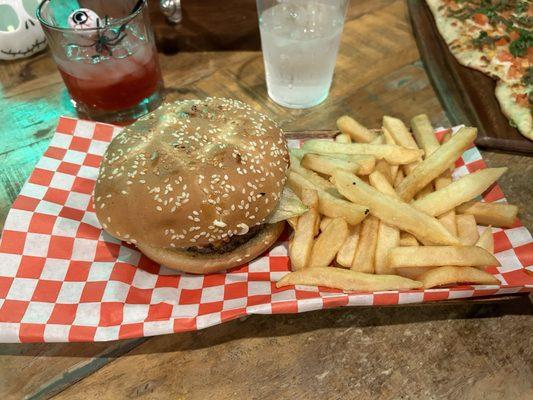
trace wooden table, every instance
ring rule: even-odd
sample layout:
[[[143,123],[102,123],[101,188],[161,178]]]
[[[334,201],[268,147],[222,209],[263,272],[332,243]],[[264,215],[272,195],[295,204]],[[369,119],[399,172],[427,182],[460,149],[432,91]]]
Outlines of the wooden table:
[[[0,398],[5,399],[57,397],[67,399],[85,398],[274,399],[428,398],[499,399],[532,397],[533,324],[530,299],[522,297],[506,303],[490,302],[482,304],[439,304],[405,307],[340,309],[296,315],[254,316],[197,332],[110,343],[0,345]],[[447,126],[448,121],[428,81],[413,38],[404,0],[360,0],[352,2],[342,40],[333,87],[329,97],[320,107],[300,111],[281,108],[269,100],[266,94],[261,53],[257,51],[183,52],[161,58],[169,99],[223,96],[241,99],[270,114],[287,130],[332,129],[337,116],[345,113],[354,115],[369,127],[378,127],[383,113],[407,119],[422,111],[430,115],[435,126]],[[0,226],[4,220],[11,203],[49,142],[59,115],[72,113],[67,93],[48,53],[27,60],[0,64]],[[485,152],[484,156],[491,166],[507,165],[511,170],[500,182],[512,203],[520,204],[523,223],[531,229],[533,220],[530,207],[533,160],[525,157]]]

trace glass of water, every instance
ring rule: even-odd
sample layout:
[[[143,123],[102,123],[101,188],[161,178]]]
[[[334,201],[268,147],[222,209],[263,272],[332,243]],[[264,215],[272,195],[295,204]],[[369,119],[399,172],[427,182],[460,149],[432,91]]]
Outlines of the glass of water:
[[[327,98],[332,81],[339,43],[344,24],[348,0],[257,0],[260,30],[268,93],[270,98],[280,105],[291,108],[307,108],[315,106]]]

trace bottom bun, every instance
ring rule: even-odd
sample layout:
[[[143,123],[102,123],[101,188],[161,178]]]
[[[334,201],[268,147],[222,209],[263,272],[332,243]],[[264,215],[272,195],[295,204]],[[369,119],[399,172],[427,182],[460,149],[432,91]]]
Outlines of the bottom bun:
[[[256,258],[264,252],[274,244],[283,231],[286,222],[274,223],[276,224],[267,224],[253,237],[249,241],[226,253],[199,254],[187,251],[173,249],[153,247],[142,243],[137,243],[137,246],[143,254],[154,261],[163,265],[169,268],[195,274],[205,274],[224,270],[244,264]]]

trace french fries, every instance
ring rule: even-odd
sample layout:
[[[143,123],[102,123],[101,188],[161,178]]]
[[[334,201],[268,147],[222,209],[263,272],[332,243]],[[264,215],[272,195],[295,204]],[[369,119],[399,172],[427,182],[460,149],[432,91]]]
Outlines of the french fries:
[[[489,226],[483,231],[478,240],[476,243],[476,246],[480,247],[486,250],[492,254],[494,254],[494,240],[491,227]]]
[[[506,167],[481,170],[453,181],[452,174],[455,161],[476,137],[476,128],[463,128],[455,136],[447,135],[440,146],[427,116],[422,113],[411,120],[414,138],[401,120],[387,116],[383,117],[382,134],[371,131],[349,117],[343,116],[337,122],[341,132],[333,140],[309,140],[299,149],[290,149],[291,162],[287,184],[308,207],[304,214],[288,220],[295,232],[289,240],[289,250],[293,271],[277,282],[276,287],[291,285],[317,285],[346,290],[374,291],[437,287],[460,283],[499,284],[498,280],[484,270],[488,266],[500,265],[494,255],[494,240],[490,226],[479,235],[477,223],[506,227],[515,225],[518,208],[507,204],[478,202],[472,199],[484,191],[505,172]]]
[[[454,237],[458,237],[458,233],[456,219],[456,215],[454,210],[450,210],[438,218],[438,219],[441,223]]]
[[[382,135],[377,135],[375,139],[370,142],[370,144],[384,144],[385,142],[384,136]]]
[[[394,139],[392,135],[387,129],[387,128],[383,126],[382,129],[382,131],[384,138],[386,144],[397,144]]]
[[[439,221],[455,236],[458,236],[457,224],[456,217],[456,213],[453,208],[438,217]],[[447,170],[437,178],[434,180],[436,190],[440,190],[450,185],[452,182],[451,170]],[[425,197],[417,197],[417,201],[423,198]]]
[[[346,268],[351,268],[352,264],[359,241],[360,231],[361,224],[354,226],[349,226],[349,234],[342,245],[337,254],[336,258],[336,262],[340,265]]]
[[[340,133],[335,137],[335,141],[339,143],[350,143],[352,142],[351,138],[348,134]]]
[[[376,161],[375,157],[368,155],[359,155],[355,154],[351,155],[343,154],[320,154],[324,156],[331,158],[358,164],[359,165],[359,169],[357,173],[360,175],[368,175],[373,171],[375,167]],[[301,149],[290,149],[291,161],[291,166],[293,166],[293,161],[294,157],[297,160],[294,160],[297,165],[300,165],[299,161],[307,154],[316,154],[312,152]]]
[[[412,289],[421,288],[423,283],[394,275],[378,275],[368,274],[346,269],[331,267],[315,267],[289,273],[282,278],[276,283],[276,287],[278,288],[290,285],[308,285],[323,286],[350,291],[374,291]]]
[[[369,216],[362,222],[361,227],[358,245],[352,263],[351,269],[355,271],[369,273],[374,273],[374,258],[376,247],[379,224],[379,220],[373,216]]]
[[[375,274],[392,274],[395,272],[388,267],[388,251],[392,248],[399,246],[400,238],[400,232],[398,228],[389,225],[383,221],[380,221],[378,231],[376,248],[375,253]],[[378,171],[374,171],[369,177],[370,184],[379,191],[394,197],[397,197],[396,193],[394,189],[383,175]]]
[[[466,175],[455,181],[446,187],[431,193],[422,199],[416,200],[413,204],[416,208],[424,212],[429,215],[436,216],[441,215],[459,205],[468,201],[484,192],[488,188],[508,169],[504,167],[502,168],[490,168],[479,170],[471,174]]]
[[[401,146],[385,144],[377,144],[355,143],[345,144],[314,139],[304,142],[302,148],[308,151],[321,154],[354,154],[371,155],[379,159],[384,159],[391,164],[396,165],[403,164],[407,164],[417,160],[423,153],[421,150],[407,149]]]
[[[349,161],[342,160],[337,158],[330,157],[323,155],[318,155],[309,153],[304,156],[301,161],[301,166],[314,171],[322,174],[331,175],[335,169],[343,169],[349,171],[353,173],[357,173],[360,168],[359,164]]]
[[[433,267],[445,265],[462,266],[478,266],[499,265],[498,260],[491,254],[483,248],[475,246],[415,246],[411,247],[397,247],[389,251],[389,266],[393,268],[418,267]]]
[[[331,194],[338,197],[338,193],[335,192],[334,185],[313,171],[302,167],[300,161],[291,156],[291,163],[290,170],[295,172],[302,176],[316,188],[325,191],[327,191]]]
[[[383,116],[383,127],[390,133],[394,140],[396,144],[407,148],[414,149],[418,149],[418,146],[413,137],[405,125],[400,119],[388,116]]]
[[[369,180],[370,184],[380,192],[397,198],[396,192],[386,177],[377,170],[369,175]]]
[[[397,173],[396,178],[395,178],[393,186],[396,188],[402,182],[405,177],[405,176],[402,170],[398,170]]]
[[[397,190],[399,196],[405,201],[410,201],[415,195],[415,194],[450,167],[472,143],[477,135],[477,130],[474,128],[462,128],[458,133],[451,138],[449,142],[445,143],[428,156],[412,170],[410,174],[398,185]]]
[[[426,114],[421,114],[412,118],[410,122],[414,137],[420,148],[424,150],[426,158],[434,152],[440,145],[434,133],[434,131],[430,121]]]
[[[331,218],[344,218],[349,225],[356,225],[362,221],[367,215],[369,212],[368,208],[335,197],[328,192],[318,189],[311,183],[301,176],[293,171],[289,171],[288,176],[287,184],[296,194],[300,196],[305,188],[318,190],[319,204],[318,209],[321,214]]]
[[[456,216],[457,229],[459,241],[465,246],[471,246],[475,245],[479,238],[479,234],[477,229],[477,225],[474,216],[470,215],[465,215],[461,214]]]
[[[390,249],[394,248],[399,246],[400,238],[400,233],[397,228],[389,225],[382,221],[380,221],[378,230],[375,254],[375,274],[393,274],[396,272],[388,266],[388,256]]]
[[[293,230],[295,230],[297,225],[298,217],[292,217],[287,220],[287,221]]]
[[[293,270],[297,270],[305,268],[308,265],[312,250],[313,245],[314,231],[317,219],[319,218],[318,209],[318,195],[316,190],[304,189],[301,197],[304,204],[309,207],[308,211],[299,217],[292,244],[289,252]]]
[[[484,225],[491,225],[496,227],[509,228],[515,224],[519,208],[514,205],[503,203],[490,203],[474,201],[470,201],[460,205],[456,209],[458,213],[473,215],[477,223]]]
[[[418,246],[419,244],[416,238],[411,234],[407,232],[400,232],[400,237],[399,246]]]
[[[412,234],[419,240],[425,244],[459,245],[458,239],[450,234],[446,229],[438,220],[419,211],[414,207],[395,198],[395,197],[383,194],[369,186],[356,176],[347,172],[338,169],[334,174],[335,185],[341,194],[356,204],[364,205],[369,208],[371,213],[387,223]]]
[[[471,267],[466,267],[444,266],[445,267],[436,268],[426,272],[419,276],[418,278],[426,289],[436,287],[462,283],[475,284],[496,285],[500,283],[494,276],[484,271]]]
[[[366,128],[354,119],[346,115],[339,118],[336,123],[338,128],[341,132],[350,136],[354,142],[366,143],[370,142],[376,138],[376,134]]]
[[[327,267],[334,260],[337,253],[348,236],[348,224],[341,218],[336,218],[331,221],[315,241],[313,246],[309,263],[309,267]]]
[[[329,224],[333,219],[329,217],[322,217],[320,221],[320,230],[321,232],[325,231],[325,230]]]
[[[388,182],[392,185],[392,184],[394,180],[392,175],[391,166],[383,159],[376,162],[375,171],[379,172]]]
[[[399,119],[388,116],[383,116],[383,126],[392,136],[397,144],[406,148],[413,149],[419,149],[419,148],[409,131],[403,122]],[[419,162],[417,161],[406,165],[404,167],[406,174],[410,174]]]

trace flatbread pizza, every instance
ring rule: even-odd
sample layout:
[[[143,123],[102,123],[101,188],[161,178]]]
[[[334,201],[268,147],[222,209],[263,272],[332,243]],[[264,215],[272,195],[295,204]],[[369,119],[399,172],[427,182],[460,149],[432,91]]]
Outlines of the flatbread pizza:
[[[462,65],[479,70],[497,80],[496,95],[501,107],[502,111],[514,126],[526,137],[533,141],[533,120],[532,115],[533,105],[533,2],[528,0],[426,0],[434,16],[437,27],[452,53]]]

